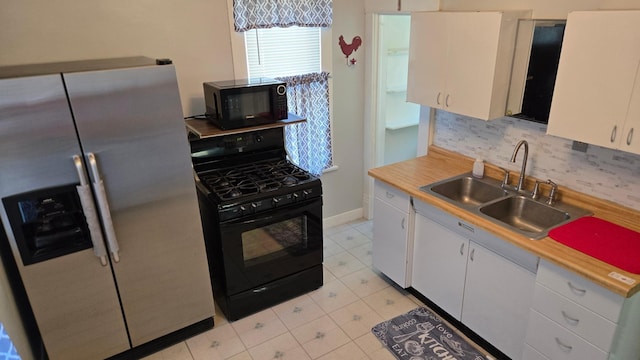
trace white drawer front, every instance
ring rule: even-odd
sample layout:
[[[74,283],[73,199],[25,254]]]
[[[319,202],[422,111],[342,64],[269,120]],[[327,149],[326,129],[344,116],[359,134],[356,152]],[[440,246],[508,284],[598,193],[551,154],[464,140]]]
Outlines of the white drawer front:
[[[616,324],[618,321],[620,312],[624,302],[624,298],[579,276],[541,259],[536,280],[537,282],[579,304],[610,320]]]
[[[523,353],[522,360],[551,360],[537,351],[527,344],[526,343],[524,349]]]
[[[374,189],[375,197],[384,201],[397,208],[398,209],[408,213],[410,210],[410,196],[400,190],[380,181],[376,180],[374,183]]]
[[[605,352],[609,351],[615,334],[616,324],[593,312],[577,304],[537,283],[536,285],[532,307],[542,314],[583,338]]]
[[[607,360],[608,354],[554,322],[550,320],[534,310],[531,310],[528,325],[526,343],[542,354],[550,359],[557,360]]]
[[[432,205],[419,200],[415,200],[414,204],[416,212],[436,222],[454,232],[469,239],[474,239],[476,231],[478,230],[475,226],[447,213],[444,211]]]

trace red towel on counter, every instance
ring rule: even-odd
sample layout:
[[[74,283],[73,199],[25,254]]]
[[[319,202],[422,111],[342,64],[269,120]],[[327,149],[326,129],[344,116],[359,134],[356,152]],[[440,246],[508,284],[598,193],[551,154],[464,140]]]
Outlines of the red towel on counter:
[[[549,236],[553,239],[565,245],[626,271],[636,274],[640,274],[640,233],[629,229],[592,216],[587,216],[553,229],[549,232]]]

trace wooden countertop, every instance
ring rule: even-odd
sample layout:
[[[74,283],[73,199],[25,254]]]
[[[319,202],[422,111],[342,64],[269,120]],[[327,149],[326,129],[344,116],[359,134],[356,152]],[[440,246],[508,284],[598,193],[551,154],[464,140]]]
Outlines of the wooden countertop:
[[[472,171],[473,159],[432,145],[427,155],[406,161],[368,170],[368,174],[405,192],[417,199],[436,206],[449,213],[481,228],[540,257],[578,274],[624,297],[630,297],[640,290],[640,275],[627,272],[559,243],[549,237],[539,240],[531,240],[508,229],[495,224],[461,208],[419,190],[420,186]],[[559,186],[559,199],[566,203],[581,207],[590,211],[597,217],[640,232],[640,212],[620,205]],[[497,166],[485,162],[485,176],[501,180],[502,173]],[[608,276],[613,272],[619,273],[634,281],[632,285]],[[534,179],[527,177],[526,189],[532,188]],[[519,174],[513,172],[510,179],[515,180]],[[542,195],[548,195],[546,186]]]

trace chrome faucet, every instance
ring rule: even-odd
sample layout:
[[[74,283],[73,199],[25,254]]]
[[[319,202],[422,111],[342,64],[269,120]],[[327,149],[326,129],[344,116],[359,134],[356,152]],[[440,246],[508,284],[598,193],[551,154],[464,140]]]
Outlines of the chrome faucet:
[[[524,145],[524,155],[520,174],[517,186],[516,186],[515,190],[518,191],[522,190],[524,181],[526,167],[528,156],[528,144],[526,140],[520,140],[517,144],[514,150],[510,161],[515,164],[516,160],[516,156],[520,148]]]

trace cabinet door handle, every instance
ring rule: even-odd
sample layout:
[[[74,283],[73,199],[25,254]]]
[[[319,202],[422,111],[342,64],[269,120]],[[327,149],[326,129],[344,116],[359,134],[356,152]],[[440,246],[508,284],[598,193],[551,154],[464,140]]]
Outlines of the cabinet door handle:
[[[617,125],[615,125],[612,130],[610,140],[611,144],[612,143],[615,141],[617,130]]]
[[[386,197],[389,199],[390,199],[394,198],[394,194],[387,191],[386,193]]]
[[[470,260],[473,261],[474,261],[474,257],[475,249],[472,249],[470,255]]]
[[[555,340],[558,346],[563,352],[567,353],[571,352],[571,351],[573,347],[569,345],[564,344],[558,337],[555,337]]]
[[[462,243],[460,249],[460,255],[464,255],[464,249],[465,243]]]
[[[627,139],[626,141],[627,145],[631,145],[633,134],[634,129],[632,128],[631,128],[628,134]]]
[[[575,294],[579,296],[583,296],[586,294],[587,290],[579,288],[574,285],[573,285],[569,280],[568,285],[571,291]]]
[[[405,220],[406,220],[403,216],[401,223],[401,227],[404,231],[405,227]]]
[[[448,107],[449,107],[449,100],[450,94],[447,94],[446,98],[445,99],[445,106]]]
[[[580,320],[570,316],[563,310],[561,312],[565,320],[568,324],[573,326],[577,326],[580,321]]]
[[[437,97],[436,101],[437,105],[440,105],[441,104],[440,101],[441,92],[440,91],[437,95]]]

